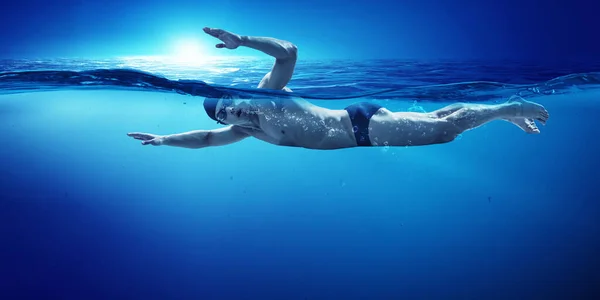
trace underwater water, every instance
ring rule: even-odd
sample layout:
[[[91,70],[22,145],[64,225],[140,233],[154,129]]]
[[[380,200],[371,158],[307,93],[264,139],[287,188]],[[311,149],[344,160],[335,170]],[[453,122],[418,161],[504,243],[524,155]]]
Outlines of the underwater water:
[[[290,85],[294,94],[329,108],[340,108],[357,101],[374,101],[392,110],[430,111],[455,102],[501,103],[514,93],[546,106],[551,118],[538,135],[527,134],[510,124],[498,120],[466,133],[452,143],[418,147],[375,147],[325,151],[275,146],[251,139],[227,146],[193,150],[163,146],[143,146],[125,134],[134,131],[164,134],[220,127],[204,114],[202,97],[223,93],[275,97],[282,93],[253,90],[273,61],[245,59],[216,61],[200,66],[171,65],[147,58],[95,61],[0,61],[0,124],[2,141],[0,149],[0,234],[0,299],[511,299],[597,299],[600,270],[599,172],[600,84],[599,65],[573,63],[560,65],[513,62],[429,62],[384,60],[362,61],[300,61]]]

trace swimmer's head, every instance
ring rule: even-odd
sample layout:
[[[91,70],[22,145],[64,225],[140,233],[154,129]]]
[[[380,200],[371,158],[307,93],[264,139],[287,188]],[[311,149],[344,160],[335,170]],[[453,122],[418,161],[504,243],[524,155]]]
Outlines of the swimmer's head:
[[[229,96],[218,98],[206,98],[204,101],[204,108],[208,116],[220,124],[238,125],[243,126],[252,124],[251,117],[256,113],[256,109],[251,105],[249,101],[240,99],[234,99]]]
[[[209,117],[217,122],[223,124],[217,119],[216,115],[217,111],[216,110],[217,105],[220,99],[218,98],[205,98],[203,105],[206,112]]]

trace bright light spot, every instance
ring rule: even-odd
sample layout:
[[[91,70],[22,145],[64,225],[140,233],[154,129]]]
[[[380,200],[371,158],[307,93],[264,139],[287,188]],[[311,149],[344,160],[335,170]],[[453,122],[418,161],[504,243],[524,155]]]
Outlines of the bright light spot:
[[[193,64],[203,63],[209,59],[205,49],[198,40],[194,39],[182,39],[177,41],[173,47],[174,49],[172,57],[173,60],[178,63]]]

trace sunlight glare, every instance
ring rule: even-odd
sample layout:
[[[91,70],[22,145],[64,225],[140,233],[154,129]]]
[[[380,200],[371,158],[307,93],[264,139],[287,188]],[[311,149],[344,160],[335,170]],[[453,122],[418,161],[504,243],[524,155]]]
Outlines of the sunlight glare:
[[[182,39],[176,42],[173,48],[174,48],[173,57],[172,55],[173,60],[179,63],[192,64],[196,64],[205,62],[208,59],[207,54],[204,48],[198,40],[189,38],[187,39]]]

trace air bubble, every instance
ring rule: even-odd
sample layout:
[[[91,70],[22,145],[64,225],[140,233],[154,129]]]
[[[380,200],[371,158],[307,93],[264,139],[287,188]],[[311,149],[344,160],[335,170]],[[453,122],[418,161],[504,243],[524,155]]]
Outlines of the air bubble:
[[[389,151],[390,147],[388,141],[385,141],[384,143],[383,152],[385,152]]]

